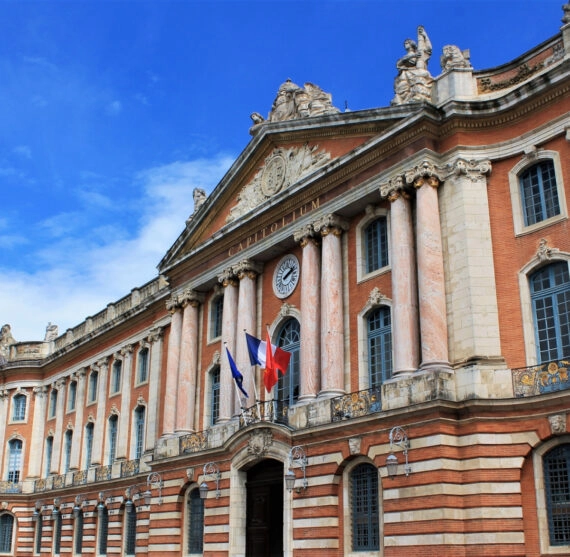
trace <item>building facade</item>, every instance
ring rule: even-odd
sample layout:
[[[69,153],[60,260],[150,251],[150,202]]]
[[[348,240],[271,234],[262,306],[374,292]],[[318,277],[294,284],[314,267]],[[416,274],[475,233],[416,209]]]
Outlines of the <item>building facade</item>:
[[[519,556],[570,555],[570,435],[567,431],[570,402],[570,240],[568,214],[570,184],[570,5],[565,5],[562,29],[552,38],[500,67],[475,71],[467,53],[452,45],[443,48],[440,75],[430,74],[431,43],[422,26],[396,65],[395,96],[389,107],[341,113],[320,86],[284,82],[267,117],[252,114],[251,141],[210,195],[195,189],[194,209],[179,237],[160,262],[158,277],[61,335],[50,325],[42,342],[16,342],[9,325],[3,326],[0,342],[0,447],[0,553],[13,555],[286,556]],[[290,354],[289,366],[268,392],[263,365],[256,364],[245,333],[260,341],[267,340]]]

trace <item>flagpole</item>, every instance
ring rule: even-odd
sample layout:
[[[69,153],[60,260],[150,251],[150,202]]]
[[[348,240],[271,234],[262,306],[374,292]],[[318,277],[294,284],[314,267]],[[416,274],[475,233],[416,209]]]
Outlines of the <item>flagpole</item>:
[[[244,409],[242,401],[242,397],[240,396],[240,392],[235,380],[234,379],[232,375],[232,382],[234,385],[234,389],[235,389],[239,404],[242,417],[244,421],[245,425],[248,425],[248,420],[246,415]],[[227,351],[227,342],[224,342],[224,346]]]
[[[259,403],[260,403],[256,386],[256,377],[255,372],[256,371],[252,370],[253,380],[254,399],[255,399],[259,418],[261,421],[261,413]],[[247,329],[243,328],[244,334],[247,334]],[[250,364],[250,368],[254,368],[255,367]]]

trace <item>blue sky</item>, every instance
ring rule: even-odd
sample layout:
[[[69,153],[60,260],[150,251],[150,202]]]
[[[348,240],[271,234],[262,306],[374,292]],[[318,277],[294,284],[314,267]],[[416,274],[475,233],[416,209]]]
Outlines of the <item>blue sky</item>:
[[[196,186],[211,191],[250,139],[251,112],[267,115],[280,84],[289,78],[299,85],[309,81],[332,93],[334,106],[356,110],[387,106],[392,98],[396,60],[402,55],[404,38],[415,38],[417,25],[424,25],[434,47],[429,69],[434,76],[440,73],[439,60],[443,45],[454,44],[470,51],[475,70],[501,65],[559,32],[562,14],[562,0],[434,0],[240,1],[44,0],[40,2],[0,0],[0,193],[0,324],[10,323],[15,340],[42,340],[48,321],[58,325],[60,334],[156,276],[156,264],[184,228],[184,222],[193,209],[192,191]]]

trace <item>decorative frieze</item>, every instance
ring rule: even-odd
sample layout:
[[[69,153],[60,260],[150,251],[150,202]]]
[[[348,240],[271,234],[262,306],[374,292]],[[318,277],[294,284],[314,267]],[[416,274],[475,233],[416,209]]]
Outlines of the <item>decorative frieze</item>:
[[[269,448],[273,443],[273,435],[271,431],[267,429],[261,429],[255,431],[251,433],[249,440],[248,447],[248,453],[255,456],[260,457],[264,456]]]

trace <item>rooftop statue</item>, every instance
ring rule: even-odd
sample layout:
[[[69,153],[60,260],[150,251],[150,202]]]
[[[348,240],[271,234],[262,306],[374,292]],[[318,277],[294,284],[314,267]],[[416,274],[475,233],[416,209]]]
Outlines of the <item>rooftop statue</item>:
[[[394,83],[395,96],[391,103],[393,105],[399,105],[419,101],[430,101],[433,81],[432,77],[427,69],[428,62],[432,52],[432,46],[428,36],[423,27],[419,26],[417,29],[417,42],[409,38],[404,41],[405,55],[397,61],[398,74]]]
[[[470,59],[470,53],[468,49],[462,51],[455,45],[447,45],[443,47],[443,53],[440,59],[441,67],[444,72],[457,68],[471,68]]]
[[[0,358],[4,357],[7,361],[9,354],[9,347],[17,342],[16,341],[13,336],[11,332],[11,327],[8,323],[2,326],[0,333]]]
[[[46,334],[45,332],[44,342],[49,342],[55,340],[58,336],[58,326],[49,322],[46,328]]]
[[[332,98],[331,94],[325,92],[319,87],[311,83],[305,83],[303,89],[289,79],[279,87],[279,89],[271,110],[266,120],[257,112],[250,115],[255,125],[260,124],[266,121],[273,122],[277,122],[322,115],[325,114],[336,114],[340,110],[332,105]]]

